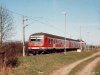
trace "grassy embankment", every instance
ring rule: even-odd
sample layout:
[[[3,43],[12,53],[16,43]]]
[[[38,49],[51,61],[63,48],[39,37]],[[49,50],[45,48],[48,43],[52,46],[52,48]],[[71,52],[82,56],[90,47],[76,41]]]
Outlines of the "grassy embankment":
[[[98,57],[96,56],[94,57],[89,59],[81,63],[74,68],[72,70],[69,74],[70,75],[77,75],[78,71],[79,72],[87,65],[95,59]],[[93,73],[94,73],[94,72],[93,71]]]
[[[93,60],[100,56],[99,55],[96,56],[91,58],[90,59],[86,60],[75,67],[75,68],[73,68],[73,70],[69,73],[69,75],[75,75],[76,74],[77,75],[78,72],[81,71],[86,65],[88,65],[89,63],[92,62]],[[100,74],[98,74],[100,72],[100,63],[97,64],[96,70],[92,72],[95,73],[96,75],[100,75]],[[99,65],[99,66],[98,65]],[[97,73],[97,74],[96,73]]]
[[[96,66],[94,71],[95,75],[100,75],[100,61],[99,61]]]
[[[53,70],[57,69],[63,66],[71,63],[78,60],[86,57],[89,56],[95,52],[98,52],[94,50],[91,51],[85,51],[80,53],[76,52],[67,52],[67,53],[66,57],[63,53],[59,53],[47,54],[43,55],[29,56],[23,57],[25,58],[22,57],[19,59],[20,63],[21,64],[17,67],[13,68],[13,74],[16,75],[46,75],[50,74]]]

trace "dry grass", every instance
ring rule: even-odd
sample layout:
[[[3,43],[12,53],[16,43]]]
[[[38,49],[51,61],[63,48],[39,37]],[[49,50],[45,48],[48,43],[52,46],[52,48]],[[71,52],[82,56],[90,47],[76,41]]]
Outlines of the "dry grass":
[[[8,42],[6,43],[2,43],[4,44],[0,45],[0,68],[1,72],[0,70],[0,75],[6,75],[7,72],[7,75],[9,75],[9,73],[11,73],[12,69],[11,71],[12,67],[14,67],[18,65],[18,58],[20,55],[21,53],[22,55],[22,44],[19,42]],[[10,75],[11,75],[12,74],[10,74]]]
[[[94,57],[89,59],[81,63],[72,69],[72,71],[68,74],[71,75],[76,75],[74,74],[78,75],[76,74],[81,71],[84,67],[94,60],[96,57],[97,56]]]
[[[95,75],[100,75],[100,61],[99,61],[96,66],[94,70]]]
[[[14,68],[13,69],[13,74],[16,75],[48,75],[54,70],[60,68],[60,67],[71,63],[76,61],[80,59],[82,59],[88,56],[89,56],[95,52],[97,51],[86,51],[84,52],[79,53],[75,52],[67,52],[67,55],[66,56],[62,53],[46,54],[44,55],[30,56],[26,56],[24,59],[23,57],[19,59],[20,63],[20,65],[18,67]]]

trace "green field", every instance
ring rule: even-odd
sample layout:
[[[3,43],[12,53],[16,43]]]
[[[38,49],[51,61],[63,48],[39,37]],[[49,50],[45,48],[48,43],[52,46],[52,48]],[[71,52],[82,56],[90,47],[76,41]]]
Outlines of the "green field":
[[[66,57],[63,53],[59,53],[45,54],[43,55],[29,56],[19,58],[20,64],[19,63],[18,67],[13,68],[13,72],[12,70],[13,75],[49,75],[52,71],[61,67],[65,65],[67,65],[73,62],[86,57],[94,53],[94,52],[98,52],[94,50],[90,51],[85,51],[80,53],[76,52],[67,52],[67,53]]]

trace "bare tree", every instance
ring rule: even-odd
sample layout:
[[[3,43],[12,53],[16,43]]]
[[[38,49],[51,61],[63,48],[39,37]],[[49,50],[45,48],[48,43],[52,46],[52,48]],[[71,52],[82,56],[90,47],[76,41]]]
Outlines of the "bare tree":
[[[9,9],[3,8],[5,7],[0,6],[0,44],[2,45],[3,42],[9,38],[10,38],[10,37],[12,33],[11,33],[13,29],[13,21],[11,13],[7,10]]]

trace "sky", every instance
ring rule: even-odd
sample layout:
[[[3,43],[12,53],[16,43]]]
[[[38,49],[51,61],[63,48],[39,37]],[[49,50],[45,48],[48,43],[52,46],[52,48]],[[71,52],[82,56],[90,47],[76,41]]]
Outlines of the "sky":
[[[64,12],[66,12],[66,33],[66,37],[74,39],[79,39],[81,35],[81,37],[87,44],[100,45],[100,0],[0,0],[0,5],[1,5],[5,7],[11,11],[13,11],[13,13],[11,12],[13,16],[14,26],[15,26],[14,31],[13,37],[9,39],[11,40],[15,40],[22,41],[22,15],[26,16],[28,16],[24,18],[29,20],[25,21],[25,25],[29,25],[26,27],[25,28],[25,38],[27,42],[29,37],[32,34],[39,32],[43,32],[47,33],[61,36],[65,36],[64,34],[65,28],[65,17]]]

